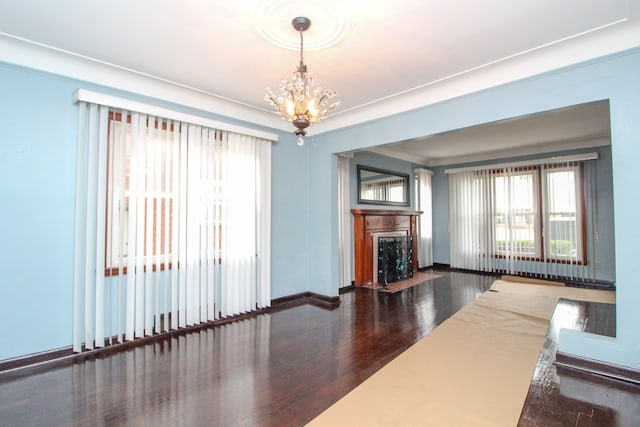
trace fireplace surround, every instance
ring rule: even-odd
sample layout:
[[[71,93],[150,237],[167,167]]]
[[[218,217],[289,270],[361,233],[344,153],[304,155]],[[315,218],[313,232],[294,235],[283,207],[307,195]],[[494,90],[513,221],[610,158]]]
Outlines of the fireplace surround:
[[[399,236],[405,235],[412,236],[413,257],[412,264],[412,270],[417,272],[417,218],[422,212],[403,210],[383,210],[351,209],[354,219],[354,285],[359,286],[376,282],[378,278],[376,272],[374,275],[374,245],[377,249],[378,237]]]

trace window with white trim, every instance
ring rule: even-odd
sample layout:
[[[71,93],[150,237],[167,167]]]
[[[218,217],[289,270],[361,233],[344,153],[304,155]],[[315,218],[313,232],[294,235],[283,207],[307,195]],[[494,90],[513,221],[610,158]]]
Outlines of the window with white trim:
[[[585,233],[582,209],[583,205],[584,191],[581,184],[581,169],[579,164],[558,166],[542,166],[513,170],[492,170],[489,191],[493,198],[495,255],[502,256],[569,262],[584,262],[583,237]]]

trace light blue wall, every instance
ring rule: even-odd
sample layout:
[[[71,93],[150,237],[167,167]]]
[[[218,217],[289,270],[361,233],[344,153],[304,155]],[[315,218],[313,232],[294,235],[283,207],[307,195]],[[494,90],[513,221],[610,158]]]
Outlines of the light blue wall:
[[[307,248],[309,240],[309,176],[307,168],[307,160],[308,150],[301,149],[296,143],[296,137],[292,133],[280,136],[279,142],[273,146],[272,157],[272,262],[271,266],[272,290],[272,299],[295,294],[308,290],[309,270],[310,260],[307,255]]]
[[[637,243],[640,239],[640,228],[637,224],[637,213],[640,206],[640,186],[634,185],[637,180],[637,160],[640,156],[640,77],[640,49],[592,61],[428,106],[405,113],[317,136],[310,167],[314,174],[311,179],[315,194],[310,204],[310,223],[319,225],[310,232],[314,245],[310,257],[318,262],[310,278],[310,290],[331,295],[338,295],[337,266],[337,215],[334,179],[335,169],[333,153],[358,150],[374,146],[554,109],[595,101],[609,99],[611,110],[612,147],[616,268],[618,336],[614,344],[602,338],[585,338],[584,334],[577,334],[577,338],[567,340],[566,351],[585,357],[592,357],[640,369],[640,312],[637,307],[640,302],[640,287],[637,283]],[[318,279],[331,274],[331,283]],[[329,235],[324,227],[331,227]]]
[[[0,334],[3,343],[0,347],[0,360],[65,347],[71,345],[72,318],[74,203],[77,121],[77,106],[72,103],[72,93],[80,87],[163,106],[177,110],[249,127],[257,126],[181,106],[177,103],[154,100],[54,75],[7,64],[0,62],[0,207],[0,271]],[[280,133],[280,141],[272,146],[272,278],[272,299],[308,289],[308,258],[305,253],[308,242],[308,173],[306,163],[306,151],[298,150],[292,134]]]
[[[451,167],[464,167],[543,158],[589,152],[595,152],[599,153],[599,159],[592,161],[593,169],[595,174],[594,179],[596,199],[594,203],[597,209],[594,216],[591,210],[587,210],[587,241],[594,241],[594,252],[589,261],[589,269],[595,268],[595,280],[605,282],[615,282],[615,259],[613,213],[613,191],[611,153],[610,147],[598,147],[571,151],[551,152],[546,154],[513,158],[505,158],[497,160],[437,167],[433,168],[434,173],[432,181],[433,189],[433,201],[434,263],[450,264],[450,239],[448,227],[448,178],[444,171]],[[594,227],[590,224],[595,220]],[[590,189],[586,188],[589,196]],[[587,188],[591,185],[586,183]]]
[[[77,118],[73,111],[68,83],[61,79],[15,68],[0,66],[0,220],[0,270],[2,274],[0,281],[0,333],[3,337],[0,353],[0,359],[69,345],[71,341],[72,263],[73,257],[73,221],[75,161],[75,140]]]
[[[448,223],[448,179],[444,172],[444,167],[436,167],[431,169],[434,173],[432,177],[432,193],[433,247],[433,261],[437,264],[450,264],[450,245]]]

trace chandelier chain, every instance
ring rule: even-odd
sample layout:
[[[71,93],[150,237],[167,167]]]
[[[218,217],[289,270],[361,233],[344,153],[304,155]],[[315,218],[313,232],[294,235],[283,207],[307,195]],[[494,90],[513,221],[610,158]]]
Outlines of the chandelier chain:
[[[300,35],[300,61],[302,65],[304,63],[303,58],[303,31],[299,31]]]

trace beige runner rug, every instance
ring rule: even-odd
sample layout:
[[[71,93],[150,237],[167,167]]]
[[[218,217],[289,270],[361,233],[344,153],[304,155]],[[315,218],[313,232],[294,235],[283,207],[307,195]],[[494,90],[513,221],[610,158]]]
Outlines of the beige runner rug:
[[[461,310],[313,420],[309,426],[334,426],[339,425],[364,426],[516,426],[558,298],[615,303],[615,292],[507,282],[498,279],[489,291]]]

